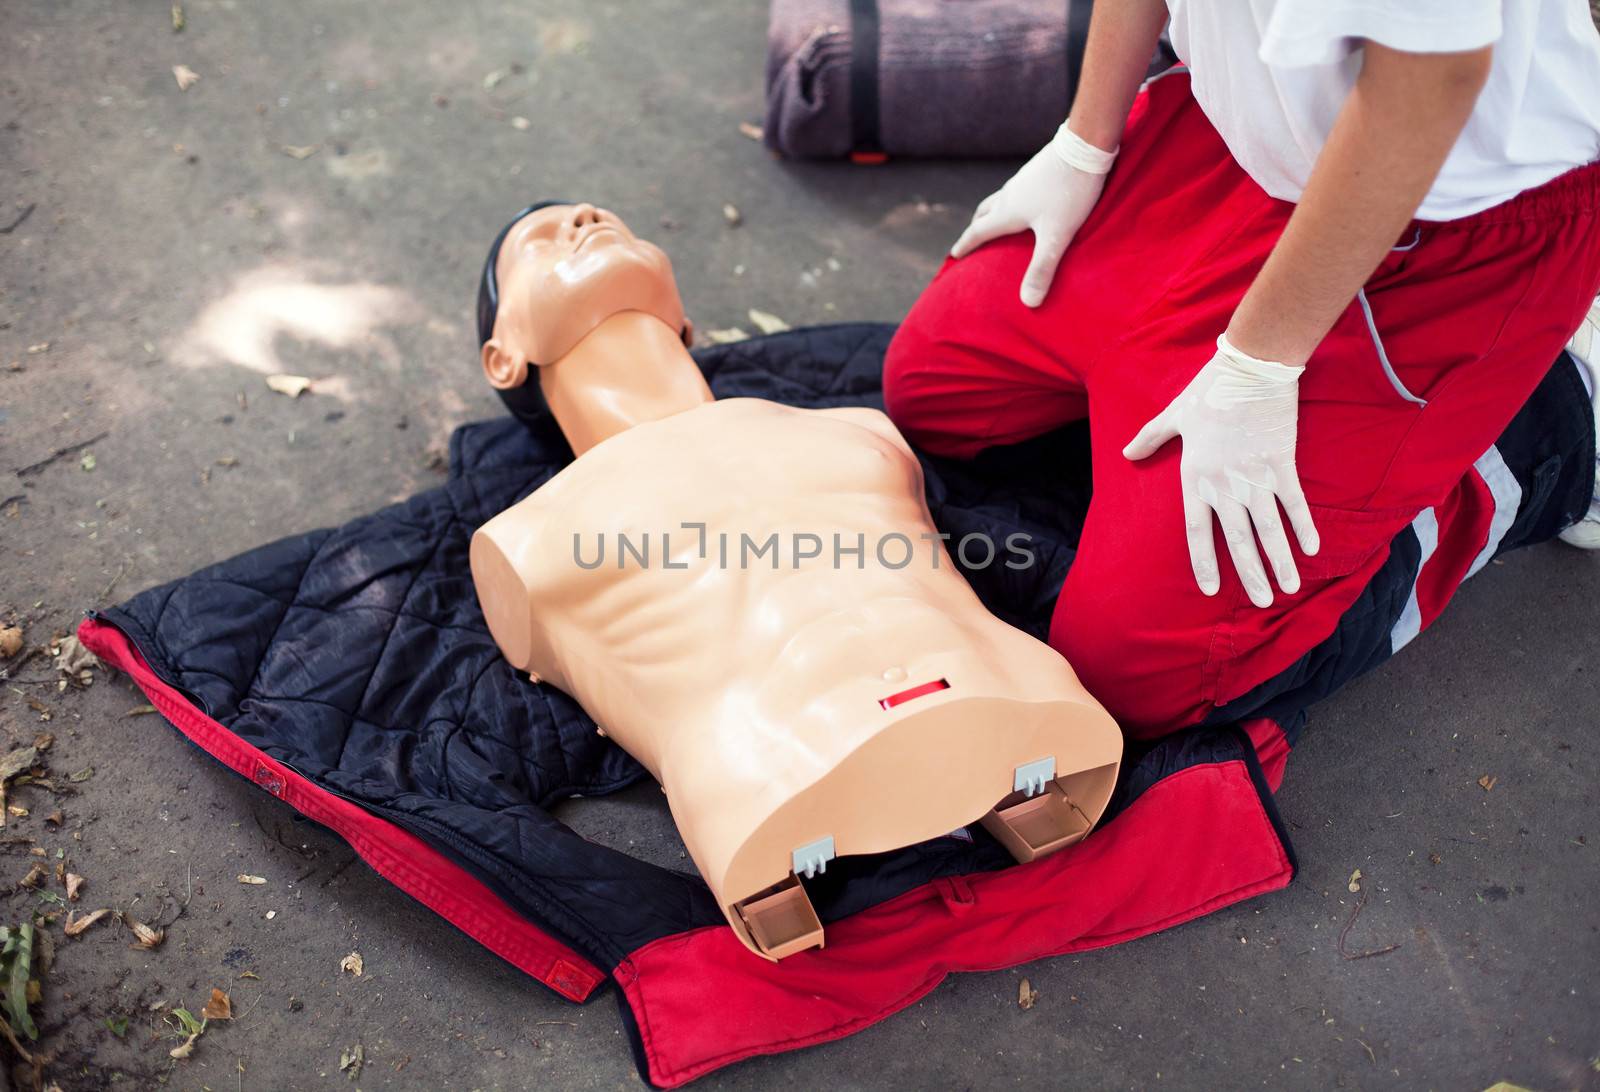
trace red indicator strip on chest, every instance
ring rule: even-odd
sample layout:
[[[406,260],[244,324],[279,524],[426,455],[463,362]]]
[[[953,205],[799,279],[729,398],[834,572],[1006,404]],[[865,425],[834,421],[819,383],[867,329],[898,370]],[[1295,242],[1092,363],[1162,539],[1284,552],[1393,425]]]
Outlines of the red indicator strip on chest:
[[[942,678],[934,681],[912,687],[879,700],[880,706],[886,710],[917,698],[949,688],[948,682]]]

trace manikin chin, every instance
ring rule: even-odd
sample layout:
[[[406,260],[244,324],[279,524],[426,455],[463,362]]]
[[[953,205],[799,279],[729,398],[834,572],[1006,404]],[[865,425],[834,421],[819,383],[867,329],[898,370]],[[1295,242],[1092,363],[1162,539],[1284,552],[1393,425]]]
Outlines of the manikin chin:
[[[879,853],[922,842],[979,821],[1022,862],[1080,841],[1106,808],[1123,749],[1118,728],[1057,652],[987,612],[943,548],[925,502],[920,464],[885,415],[865,408],[804,410],[752,398],[715,400],[686,347],[691,334],[667,257],[608,212],[585,205],[550,205],[522,216],[491,254],[482,361],[488,381],[505,394],[546,403],[577,456],[571,465],[477,531],[471,543],[471,574],[492,635],[511,665],[569,694],[661,783],[687,849],[741,942],[774,960],[823,943],[823,931],[801,882],[839,856]],[[615,551],[621,540],[658,542],[649,558]],[[753,559],[737,545],[747,541],[776,548]],[[602,564],[594,564],[595,542],[612,544]],[[836,554],[834,539],[866,550]]]

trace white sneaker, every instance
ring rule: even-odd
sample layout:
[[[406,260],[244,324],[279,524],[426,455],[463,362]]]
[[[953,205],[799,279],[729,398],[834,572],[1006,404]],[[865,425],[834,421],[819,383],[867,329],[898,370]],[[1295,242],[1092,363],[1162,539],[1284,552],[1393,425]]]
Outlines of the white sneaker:
[[[1597,429],[1596,484],[1588,511],[1578,522],[1560,533],[1560,540],[1572,546],[1589,550],[1600,550],[1600,377],[1596,377],[1600,370],[1600,298],[1597,299],[1566,348],[1588,368],[1592,400],[1595,406]]]

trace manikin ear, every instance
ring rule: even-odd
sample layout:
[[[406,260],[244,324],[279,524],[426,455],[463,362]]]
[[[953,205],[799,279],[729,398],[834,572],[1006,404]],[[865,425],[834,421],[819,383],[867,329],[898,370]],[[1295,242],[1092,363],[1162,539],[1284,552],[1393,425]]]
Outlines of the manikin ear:
[[[489,383],[496,389],[507,390],[519,388],[527,381],[527,363],[520,355],[508,352],[497,339],[492,338],[483,344],[481,354],[483,371]]]
[[[681,334],[681,338],[683,343],[686,348],[693,348],[694,325],[691,319],[686,315],[683,321],[683,326]]]

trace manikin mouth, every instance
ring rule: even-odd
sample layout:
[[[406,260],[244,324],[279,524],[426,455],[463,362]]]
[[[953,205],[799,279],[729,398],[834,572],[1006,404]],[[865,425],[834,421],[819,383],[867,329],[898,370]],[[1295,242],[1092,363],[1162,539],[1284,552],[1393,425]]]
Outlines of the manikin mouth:
[[[602,221],[597,221],[585,226],[579,232],[572,252],[576,253],[592,240],[605,233],[620,236],[621,232],[617,227]]]

